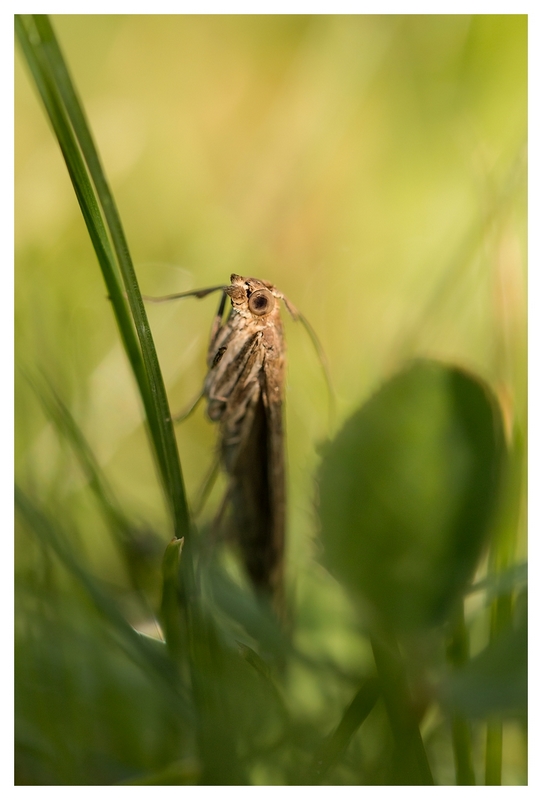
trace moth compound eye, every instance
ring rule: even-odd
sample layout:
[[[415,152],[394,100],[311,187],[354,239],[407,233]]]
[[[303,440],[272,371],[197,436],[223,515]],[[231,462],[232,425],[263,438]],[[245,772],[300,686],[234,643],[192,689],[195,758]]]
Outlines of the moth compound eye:
[[[252,293],[249,299],[248,305],[251,312],[256,315],[261,316],[268,314],[273,310],[275,303],[275,299],[271,292],[266,289],[261,289]]]

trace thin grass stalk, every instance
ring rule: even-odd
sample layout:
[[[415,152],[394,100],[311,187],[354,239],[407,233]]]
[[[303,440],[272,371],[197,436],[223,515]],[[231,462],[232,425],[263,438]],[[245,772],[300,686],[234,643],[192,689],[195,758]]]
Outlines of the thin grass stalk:
[[[178,707],[179,712],[185,717],[194,721],[193,708],[187,687],[182,685],[173,669],[171,660],[157,648],[155,640],[140,635],[127,621],[114,602],[85,568],[79,554],[73,549],[67,531],[62,530],[57,517],[53,521],[32,499],[23,489],[15,485],[15,507],[34,535],[49,549],[53,552],[69,573],[90,598],[98,612],[116,633],[118,644],[134,662],[150,669],[160,680],[167,689],[171,699]]]
[[[502,719],[496,717],[488,720],[486,738],[485,781],[485,785],[502,785],[502,758],[503,726]],[[490,642],[495,640],[505,628],[510,625],[512,616],[512,597],[510,592],[495,598],[491,607]],[[504,562],[502,566],[504,570]]]
[[[314,758],[308,774],[308,783],[319,784],[324,781],[328,772],[339,760],[344,754],[353,736],[371,712],[379,697],[380,690],[378,680],[374,677],[366,679],[344,712],[339,724],[318,750]]]
[[[461,714],[454,712],[451,720],[452,742],[456,775],[456,785],[472,785],[476,784],[473,762],[472,741],[470,725],[467,719]],[[469,658],[469,637],[465,621],[463,600],[458,605],[455,617],[452,621],[452,626],[450,640],[447,647],[447,658],[454,668],[458,669],[466,664]]]
[[[27,375],[26,378],[33,389],[47,417],[55,429],[59,437],[68,443],[88,483],[89,488],[95,499],[97,507],[106,523],[125,565],[127,574],[135,591],[139,592],[141,588],[139,579],[133,558],[133,525],[123,511],[89,444],[68,408],[61,399],[45,375],[42,375],[40,383]]]
[[[189,536],[190,521],[175,437],[164,386],[149,328],[127,246],[114,203],[101,169],[91,136],[63,59],[47,19],[17,16],[16,30],[23,51],[64,157],[110,296],[121,336],[137,382],[147,417],[148,429],[164,490],[173,519],[175,538],[185,538],[185,555],[180,566],[183,578],[181,586],[184,618],[189,640],[188,651],[192,684],[197,685],[201,666],[195,639],[205,633],[201,624]],[[100,200],[106,217],[135,321],[139,343],[125,301],[125,295],[100,210],[100,204],[89,178],[77,141],[85,146],[87,165],[89,161],[102,194]],[[48,43],[47,55],[41,35],[45,36]],[[67,105],[71,114],[68,118]]]
[[[521,492],[524,464],[524,445],[519,429],[515,429],[512,440],[508,463],[508,477],[503,500],[505,511],[501,525],[493,540],[489,560],[489,575],[498,576],[507,572],[514,562],[520,512]],[[485,777],[485,785],[502,785],[502,762],[503,728],[502,719],[494,717],[488,720],[486,736]],[[513,604],[513,591],[511,590],[497,594],[491,604],[489,641],[493,642],[511,625]]]
[[[417,721],[413,709],[405,671],[398,645],[393,635],[389,633],[386,638],[373,636],[371,641],[374,658],[378,674],[379,684],[395,743],[395,784],[400,785],[433,785],[434,781]]]
[[[486,736],[485,784],[487,786],[500,786],[502,782],[502,754],[503,728],[501,719],[488,720]]]

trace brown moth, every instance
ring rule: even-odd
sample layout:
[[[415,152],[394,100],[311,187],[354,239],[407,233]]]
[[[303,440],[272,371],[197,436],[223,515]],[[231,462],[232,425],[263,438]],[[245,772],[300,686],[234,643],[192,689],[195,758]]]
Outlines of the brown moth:
[[[295,320],[300,320],[308,332],[322,365],[331,399],[332,395],[325,357],[313,328],[280,291],[266,281],[232,274],[228,285],[180,293],[159,298],[145,297],[150,302],[160,302],[191,296],[202,298],[215,291],[223,293],[212,328],[207,357],[208,370],[202,395],[190,409],[189,414],[201,397],[206,397],[208,417],[219,425],[219,453],[222,466],[228,477],[227,490],[218,518],[230,508],[230,533],[239,546],[246,571],[257,592],[268,596],[279,613],[284,611],[283,594],[286,501],[285,484],[283,418],[282,412],[285,372],[285,348],[280,311],[281,300]],[[231,302],[229,314],[223,319],[228,296]],[[188,415],[182,414],[177,421]]]
[[[285,351],[279,301],[283,300],[294,316],[296,312],[280,292],[268,282],[232,274],[230,286],[224,287],[224,295],[212,329],[207,361],[209,370],[204,385],[208,416],[219,424],[219,443],[221,463],[230,479],[225,500],[230,505],[232,532],[240,548],[246,571],[256,590],[270,596],[276,606],[281,604],[283,588],[285,530],[285,478],[282,404],[283,400],[285,368]],[[227,319],[223,321],[224,304],[228,296],[231,301],[231,310]]]

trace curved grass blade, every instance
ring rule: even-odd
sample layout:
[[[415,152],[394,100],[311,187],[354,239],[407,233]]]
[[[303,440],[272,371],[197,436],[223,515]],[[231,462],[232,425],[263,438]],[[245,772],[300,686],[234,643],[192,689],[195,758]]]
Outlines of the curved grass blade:
[[[345,711],[339,724],[332,734],[328,737],[316,753],[309,775],[309,783],[321,783],[329,771],[344,753],[353,735],[363,723],[377,702],[380,692],[378,679],[373,677],[367,679],[358,691]]]
[[[53,522],[22,489],[15,486],[15,501],[16,507],[31,531],[46,548],[50,549],[88,595],[99,612],[108,622],[116,634],[119,644],[134,661],[150,669],[165,684],[180,712],[186,718],[192,720],[194,711],[187,692],[180,682],[172,661],[167,655],[167,651],[156,647],[155,641],[141,635],[128,623],[115,604],[86,570],[70,547],[69,540],[60,527],[57,519]]]
[[[405,669],[397,642],[391,634],[381,638],[371,637],[371,643],[383,698],[395,743],[394,764],[395,782],[399,785],[433,785],[434,782],[426,752],[412,704]]]
[[[34,391],[47,417],[60,438],[67,442],[75,456],[92,494],[122,558],[133,587],[138,592],[142,591],[141,570],[145,557],[141,555],[141,541],[140,536],[144,534],[146,547],[151,546],[153,550],[159,546],[159,540],[152,535],[151,531],[143,530],[132,522],[123,511],[115,494],[82,431],[68,408],[57,393],[46,375],[42,373],[40,382],[26,375],[27,380]]]
[[[48,18],[44,15],[16,16],[17,35],[59,143],[108,288],[121,336],[137,381],[148,421],[149,431],[159,470],[174,522],[175,534],[178,538],[189,533],[189,514],[176,443],[164,385],[142,300],[126,240],[114,200],[108,185],[82,108]],[[133,325],[128,314],[124,298],[124,289],[133,317]],[[106,231],[106,224],[116,257],[116,262]],[[123,288],[119,279],[120,273],[124,284]]]
[[[453,745],[457,785],[476,785],[473,762],[472,749],[472,740],[469,721],[461,714],[454,710],[451,717],[452,747]],[[460,600],[452,620],[450,634],[446,652],[448,661],[456,669],[463,667],[469,660],[469,633],[465,621],[463,601]]]

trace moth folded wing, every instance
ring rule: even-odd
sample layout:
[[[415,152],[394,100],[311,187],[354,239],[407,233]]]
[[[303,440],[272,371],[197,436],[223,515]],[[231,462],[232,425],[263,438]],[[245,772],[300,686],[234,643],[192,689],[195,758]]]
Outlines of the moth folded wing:
[[[257,341],[254,346],[231,392],[221,418],[220,431],[220,447],[222,464],[228,476],[227,499],[230,505],[230,515],[228,536],[238,544],[246,572],[256,589],[266,588],[265,565],[261,559],[262,548],[265,544],[269,514],[268,480],[267,467],[266,420],[263,406],[261,381],[263,352]]]
[[[284,578],[286,511],[285,443],[283,420],[283,404],[285,373],[285,348],[280,314],[277,306],[273,327],[264,332],[263,341],[266,351],[263,367],[265,386],[262,395],[267,414],[267,424],[268,452],[267,456],[272,515],[271,519],[272,535],[270,540],[269,565],[270,582],[273,588],[276,608],[283,618],[286,610],[284,604]]]
[[[232,522],[247,573],[256,590],[265,594],[276,600],[282,593],[284,534],[284,499],[283,472],[274,462],[281,456],[270,432],[269,409],[260,390],[255,398],[247,420],[246,436],[231,465],[229,495],[232,508]]]
[[[281,351],[280,358],[264,360],[265,391],[261,392],[266,414],[267,444],[267,465],[270,514],[270,528],[271,534],[268,541],[268,551],[267,555],[269,583],[275,598],[277,607],[283,603],[284,586],[285,535],[286,519],[286,493],[283,412],[284,361]]]
[[[229,459],[229,471],[231,479],[229,494],[231,500],[235,534],[241,550],[245,568],[256,590],[270,597],[276,610],[282,613],[283,599],[284,550],[285,536],[285,489],[282,408],[282,362],[264,359],[258,378],[258,387],[245,414],[243,436],[234,458]]]
[[[262,519],[268,518],[267,503],[262,506],[267,480],[266,467],[262,470],[261,460],[265,458],[265,439],[261,447],[259,441],[263,430],[261,409],[261,380],[264,352],[261,346],[261,334],[247,336],[235,353],[216,370],[211,370],[207,380],[208,408],[209,417],[220,422],[220,454],[222,465],[229,479],[223,508],[229,504],[230,516],[226,538],[234,540],[239,546],[246,571],[253,584],[258,588],[262,585],[261,570],[256,566],[259,558],[257,551],[262,535]]]
[[[206,382],[209,416],[220,424],[220,451],[222,464],[229,478],[226,496],[222,511],[228,503],[231,513],[227,532],[238,544],[247,574],[257,591],[272,597],[276,610],[281,605],[284,550],[284,529],[285,507],[282,414],[282,395],[284,366],[282,332],[278,310],[273,325],[249,324],[235,314],[218,333],[209,352],[209,371]],[[226,351],[217,359],[221,347]]]

